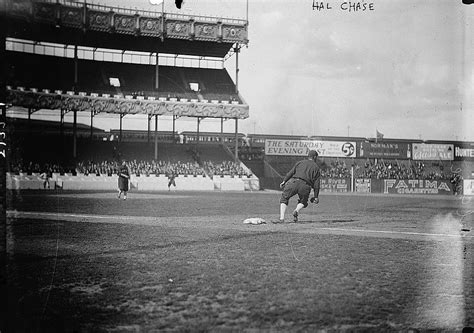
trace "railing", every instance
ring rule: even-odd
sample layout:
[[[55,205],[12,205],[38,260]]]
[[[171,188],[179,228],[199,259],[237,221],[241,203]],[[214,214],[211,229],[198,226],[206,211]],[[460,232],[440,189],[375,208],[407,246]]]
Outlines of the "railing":
[[[149,53],[134,51],[125,51],[110,49],[98,49],[90,47],[78,46],[78,59],[123,63],[153,65],[156,65],[156,53]],[[7,51],[12,51],[23,52],[41,55],[46,55],[70,58],[74,58],[74,46],[44,42],[40,42],[11,38],[6,38],[5,46]],[[159,66],[187,67],[191,68],[220,69],[224,69],[224,59],[212,57],[167,54],[163,53],[158,53]],[[47,50],[51,50],[48,54]]]
[[[135,8],[130,8],[111,6],[86,2],[75,2],[63,0],[31,0],[34,2],[43,2],[75,7],[80,8],[87,6],[87,8],[102,11],[113,11],[117,13],[133,15],[137,14],[150,17],[161,17],[163,13],[161,10],[157,11],[153,11]],[[205,22],[213,22],[215,23],[220,22],[232,24],[246,25],[247,21],[243,19],[230,18],[226,18],[214,16],[190,15],[185,14],[169,13],[164,12],[165,16],[169,18],[184,20],[188,20],[192,19],[196,21]]]

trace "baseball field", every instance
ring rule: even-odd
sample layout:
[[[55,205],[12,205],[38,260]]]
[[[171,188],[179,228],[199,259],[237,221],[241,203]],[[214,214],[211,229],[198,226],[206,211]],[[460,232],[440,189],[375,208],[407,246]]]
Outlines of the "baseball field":
[[[303,209],[298,223],[271,224],[278,217],[279,192],[179,192],[130,193],[127,200],[118,200],[115,192],[20,191],[8,193],[7,227],[8,327],[15,332],[194,332],[198,331],[295,332],[331,332],[430,331],[461,332],[464,327],[474,326],[474,199],[450,196],[410,196],[359,194],[320,194],[320,204]],[[264,218],[268,223],[259,225],[243,224],[244,219],[253,217]],[[295,203],[294,198],[288,210],[288,222]]]

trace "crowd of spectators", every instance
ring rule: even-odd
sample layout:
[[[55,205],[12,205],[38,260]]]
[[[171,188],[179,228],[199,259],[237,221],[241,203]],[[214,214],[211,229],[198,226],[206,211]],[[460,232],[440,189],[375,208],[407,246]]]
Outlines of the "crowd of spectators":
[[[343,161],[336,160],[328,164],[323,162],[321,166],[321,177],[326,178],[351,178],[351,167],[354,167],[354,175],[358,178],[387,179],[426,179],[430,180],[451,179],[454,173],[449,170],[445,171],[442,166],[428,168],[423,162],[400,163],[396,161],[388,161],[380,160],[376,162],[368,160],[362,166],[355,163],[349,166]],[[225,161],[218,163],[210,161],[203,161],[200,165],[196,162],[183,162],[129,160],[127,164],[132,175],[138,176],[163,175],[207,176],[211,177],[218,176],[252,176],[251,172],[243,168],[239,163],[232,161]],[[88,161],[83,161],[67,166],[60,163],[47,163],[23,162],[19,162],[10,164],[10,171],[15,174],[25,173],[29,175],[34,174],[40,174],[45,172],[63,174],[69,173],[73,175],[79,174],[90,175],[102,175],[111,176],[117,173],[120,163],[116,161],[104,161],[100,162]]]
[[[385,161],[381,160],[376,163],[368,160],[363,167],[356,165],[356,177],[361,178],[388,179],[426,179],[431,180],[448,179],[451,177],[451,173],[445,173],[442,167],[428,169],[423,162],[411,162],[407,165],[396,161]]]
[[[252,174],[244,169],[239,163],[232,161],[224,161],[220,163],[215,163],[211,161],[204,161],[203,166],[211,178],[215,175],[224,176],[226,175],[243,177],[241,176],[251,176]]]
[[[389,179],[422,179],[431,180],[450,179],[453,175],[450,169],[446,171],[442,165],[428,167],[422,162],[414,162],[410,161],[408,164],[397,161],[390,161],[378,160],[377,162],[368,160],[362,166],[354,162],[350,165],[346,165],[345,161],[336,160],[327,165],[324,161],[321,165],[321,176],[324,178],[351,178],[351,168],[354,167],[354,174],[356,178]]]
[[[10,163],[10,171],[14,174],[26,173],[28,175],[46,173],[44,172],[53,173],[57,173],[61,174],[70,173],[75,173],[75,166],[61,163],[49,163],[27,162],[19,161],[15,163]]]
[[[191,175],[196,176],[201,175],[205,175],[204,169],[200,167],[197,163],[186,162],[176,161],[178,162],[160,161],[143,161],[132,160],[125,162],[129,168],[132,175],[139,176],[162,175],[160,174],[169,175],[184,175],[186,176]],[[111,176],[113,174],[117,173],[119,163],[114,161],[105,161],[97,163],[92,161],[85,162],[81,162],[77,164],[77,172],[87,175],[90,174]]]
[[[249,176],[252,175],[239,165],[241,164],[231,161],[226,161],[219,163],[208,161],[203,162],[201,167],[197,162],[183,162],[179,161],[175,162],[165,161],[145,161],[131,160],[126,162],[131,174],[135,176],[145,176],[156,175],[177,176],[181,175],[186,176],[210,176],[211,178],[216,175],[221,176],[227,175],[234,176]],[[21,163],[11,164],[10,171],[16,174],[24,173],[29,174],[40,174],[45,172],[62,174],[66,173],[101,176],[110,176],[117,174],[120,164],[118,161],[103,161],[99,162],[91,161],[81,161],[69,168],[65,168],[57,164],[52,164],[46,163],[44,164],[29,162],[25,164]]]
[[[111,176],[117,172],[119,165],[117,162],[113,162],[113,163],[105,161],[96,163],[91,161],[83,162],[82,161],[77,163],[76,168],[76,173],[87,175],[98,175],[96,176],[104,175]]]
[[[161,161],[130,161],[129,166],[131,170],[132,174],[149,176],[150,175],[158,175],[162,174],[169,175],[183,175],[187,176],[191,175],[196,176],[200,175],[205,176],[204,169],[200,167],[198,163],[192,162],[185,162],[177,161],[179,162]]]
[[[351,173],[346,164],[344,161],[336,161],[332,162],[328,165],[324,164],[321,169],[321,176],[325,178],[346,178],[351,177]]]

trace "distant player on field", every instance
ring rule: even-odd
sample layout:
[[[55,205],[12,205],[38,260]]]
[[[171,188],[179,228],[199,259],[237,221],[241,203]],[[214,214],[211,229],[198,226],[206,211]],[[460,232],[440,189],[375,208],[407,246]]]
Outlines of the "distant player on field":
[[[175,187],[176,190],[176,184],[175,180],[176,176],[174,172],[171,172],[168,176],[168,190],[169,192],[172,185]]]
[[[293,213],[293,222],[297,222],[300,209],[307,207],[311,189],[314,191],[314,195],[310,201],[316,204],[319,203],[320,177],[320,169],[316,162],[317,161],[318,153],[314,150],[310,150],[307,159],[297,162],[289,172],[288,172],[280,186],[283,190],[280,201],[280,217],[278,221],[274,221],[274,223],[284,223],[285,214],[288,204],[290,198],[297,194],[299,199],[296,207]]]
[[[124,194],[124,198],[122,199],[126,200],[127,198],[127,193],[129,189],[129,182],[130,176],[128,168],[125,161],[123,161],[122,164],[119,169],[118,176],[119,174],[118,181],[118,191],[119,191],[118,195],[118,199],[120,199],[122,191]]]
[[[52,171],[49,167],[47,170],[40,174],[41,179],[43,179],[43,185],[44,189],[50,189],[50,180],[52,177]]]

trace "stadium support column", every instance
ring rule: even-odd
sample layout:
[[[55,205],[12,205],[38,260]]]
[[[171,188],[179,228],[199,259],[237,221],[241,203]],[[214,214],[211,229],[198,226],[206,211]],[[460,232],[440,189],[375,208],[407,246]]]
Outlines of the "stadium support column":
[[[221,118],[221,126],[220,139],[220,143],[223,144],[224,144],[223,131],[223,126],[224,118]]]
[[[60,112],[60,133],[61,141],[63,141],[64,133],[64,117],[66,113],[67,112],[63,109],[61,109]]]
[[[79,46],[75,45],[74,52],[74,89],[75,93],[77,91],[78,79],[78,47]]]
[[[158,52],[156,53],[156,57],[155,74],[155,89],[158,90],[159,88],[159,59]]]
[[[158,159],[158,115],[155,115],[155,125],[154,142],[154,158],[156,162]]]
[[[235,91],[237,95],[239,92],[239,86],[238,88],[239,80],[239,76],[238,78],[239,72],[239,57],[238,57],[240,50],[240,45],[236,43],[236,47],[234,49],[236,56],[236,74]],[[234,156],[236,163],[238,159],[238,118],[235,118],[235,149]]]
[[[122,127],[123,117],[126,115],[121,113],[120,116],[120,120],[119,135],[119,143],[123,142],[122,141]]]
[[[73,155],[74,161],[77,157],[77,111],[73,111]]]
[[[27,141],[30,142],[32,136],[31,129],[31,116],[33,112],[33,110],[32,108],[28,108],[28,114],[27,131]]]
[[[173,114],[172,127],[172,139],[174,144],[175,142],[175,124],[177,118],[178,120],[178,117],[174,115]]]
[[[234,49],[236,56],[236,78],[235,87],[235,91],[238,95],[239,91],[239,86],[238,88],[239,80],[239,58],[238,56],[240,51],[240,47],[238,43]]]
[[[153,115],[147,115],[147,143],[151,142],[150,141],[150,125],[151,119]]]
[[[355,179],[354,166],[351,166],[351,192],[355,192]]]
[[[60,132],[61,150],[61,154],[64,159],[66,155],[65,156],[66,149],[64,148],[66,148],[64,140],[64,118],[67,111],[63,109],[61,109],[60,112]]]
[[[196,145],[196,149],[198,145],[200,140],[200,126],[201,118],[199,117],[197,117],[197,128]]]
[[[234,156],[236,163],[238,160],[238,118],[235,118],[235,158]]]
[[[90,139],[93,140],[93,121],[94,113],[92,109],[91,111],[91,117],[90,132]]]

